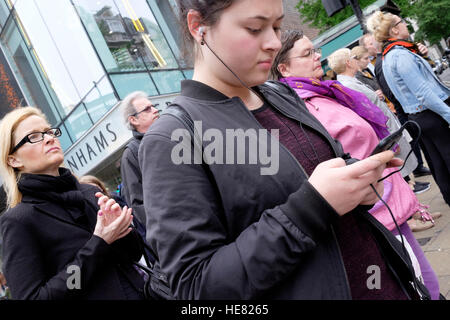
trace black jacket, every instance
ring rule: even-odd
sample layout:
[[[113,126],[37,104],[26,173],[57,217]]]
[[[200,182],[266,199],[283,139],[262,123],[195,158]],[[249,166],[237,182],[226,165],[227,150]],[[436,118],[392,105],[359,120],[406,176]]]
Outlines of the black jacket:
[[[131,262],[139,260],[142,254],[142,242],[135,231],[109,245],[101,238],[93,235],[98,209],[97,200],[94,196],[98,189],[92,186],[78,183],[70,173],[74,180],[74,186],[70,188],[71,194],[64,199],[66,204],[40,197],[38,193],[47,194],[51,191],[47,188],[23,194],[23,199],[18,205],[4,213],[0,219],[0,231],[3,237],[3,270],[12,294],[13,299],[37,299],[41,300],[68,299],[127,299],[127,293],[142,295],[138,292],[143,288],[143,280],[133,267]],[[80,289],[77,288],[76,274],[80,275]],[[86,201],[75,198],[72,194],[80,196]],[[69,191],[63,187],[56,192]],[[27,175],[32,178],[45,175]],[[39,187],[39,182],[33,186]]]
[[[184,128],[182,123],[169,114],[163,114],[144,136],[139,151],[139,159],[142,170],[145,209],[147,216],[147,240],[159,258],[158,265],[177,299],[350,299],[351,295],[333,226],[338,216],[334,210],[309,183],[306,174],[293,155],[282,144],[279,149],[279,169],[276,175],[261,175],[262,164],[176,164],[172,157],[179,140],[171,141],[172,134]],[[225,129],[263,129],[239,98],[228,98],[217,91],[198,82],[187,80],[182,82],[182,93],[174,102],[186,110],[194,121],[201,121],[202,130],[215,129],[225,134]],[[284,86],[289,94],[280,94],[265,84],[257,88],[274,107],[287,116],[314,130],[326,140],[338,156],[343,154],[341,147],[307,110],[303,102],[291,88]],[[390,264],[406,287],[411,275],[409,258],[404,255],[397,239],[368,213],[358,208],[358,216],[371,227]],[[258,142],[265,146],[270,143],[260,138]],[[203,148],[210,144],[203,142]]]
[[[380,89],[379,85],[376,78],[375,77],[371,78],[362,73],[363,72],[358,71],[355,75],[355,78],[367,85],[374,91],[376,91]],[[366,69],[367,72],[371,73],[369,69]]]
[[[142,183],[142,176],[138,159],[138,150],[143,136],[143,134],[133,130],[133,137],[129,142],[122,155],[121,162],[121,167],[122,187],[121,194],[128,205],[133,208],[133,213],[144,226],[146,224],[145,217],[145,211],[143,206]]]
[[[397,116],[401,119],[407,119],[407,115],[404,111],[401,105],[394,95],[392,91],[390,89],[385,79],[384,74],[382,68],[382,64],[383,58],[381,53],[379,53],[376,60],[375,67],[375,72],[377,80],[383,93],[393,104],[396,111]]]

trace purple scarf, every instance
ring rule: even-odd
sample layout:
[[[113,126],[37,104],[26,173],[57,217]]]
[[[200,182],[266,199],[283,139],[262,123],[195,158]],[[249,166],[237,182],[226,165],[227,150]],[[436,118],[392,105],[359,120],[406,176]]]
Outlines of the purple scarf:
[[[281,78],[280,81],[286,83],[294,89],[299,89],[308,90],[333,99],[342,105],[352,110],[369,123],[374,130],[380,140],[389,135],[389,132],[386,125],[388,119],[381,110],[368,99],[364,94],[346,87],[339,82],[334,80],[329,80],[323,81],[312,78],[293,77]]]

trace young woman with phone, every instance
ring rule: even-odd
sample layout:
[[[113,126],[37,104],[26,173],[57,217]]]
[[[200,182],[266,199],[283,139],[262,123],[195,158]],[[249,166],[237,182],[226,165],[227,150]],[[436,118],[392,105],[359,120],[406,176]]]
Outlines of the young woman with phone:
[[[207,139],[203,139],[201,149],[205,150],[202,163],[187,162],[177,163],[173,162],[174,151],[185,139],[172,139],[176,131],[186,126],[174,117],[164,113],[144,136],[139,153],[143,182],[144,201],[147,218],[147,241],[158,256],[157,266],[177,299],[416,299],[419,295],[407,281],[416,282],[409,259],[394,236],[366,211],[367,206],[371,206],[378,200],[370,184],[382,192],[383,183],[376,183],[387,165],[399,166],[402,162],[393,158],[393,151],[386,151],[346,167],[342,148],[307,110],[293,90],[283,84],[281,91],[264,84],[280,46],[280,28],[284,14],[282,0],[230,0],[222,1],[182,0],[178,2],[184,37],[194,47],[194,79],[182,81],[180,96],[173,102],[183,109],[202,131],[198,132],[202,138],[213,132],[225,141],[230,132],[245,134],[248,142],[244,150],[234,147],[219,150],[220,141],[216,141],[215,162],[209,159],[206,150],[212,148]],[[259,157],[255,165],[248,160],[253,156],[250,139],[260,147],[277,146],[271,150],[279,159],[278,171],[268,175],[260,174],[264,164]],[[367,285],[367,267],[379,265],[382,284],[381,290],[370,290]],[[278,129],[278,135],[252,135],[262,131],[275,133]],[[399,282],[390,270],[392,266],[401,277]]]

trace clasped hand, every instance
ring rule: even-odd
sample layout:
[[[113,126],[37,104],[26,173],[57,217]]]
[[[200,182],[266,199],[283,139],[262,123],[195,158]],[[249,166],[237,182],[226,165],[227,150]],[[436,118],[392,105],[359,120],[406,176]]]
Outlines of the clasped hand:
[[[103,239],[106,243],[110,244],[115,241],[128,235],[131,231],[133,227],[130,227],[133,217],[131,213],[132,209],[125,206],[121,209],[119,204],[116,203],[114,199],[112,199],[99,192],[94,195],[98,198],[98,204],[100,208],[97,217],[97,221],[94,232],[95,235]]]

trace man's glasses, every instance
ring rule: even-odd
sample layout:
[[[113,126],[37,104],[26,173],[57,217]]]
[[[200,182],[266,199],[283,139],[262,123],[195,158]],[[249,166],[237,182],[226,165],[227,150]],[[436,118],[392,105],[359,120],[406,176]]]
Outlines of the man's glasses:
[[[57,137],[61,136],[62,132],[59,128],[52,128],[48,130],[43,132],[33,132],[27,135],[14,147],[10,153],[11,154],[12,154],[16,151],[22,146],[26,143],[37,143],[43,140],[44,140],[44,135],[46,134],[54,138]]]
[[[316,53],[320,55],[321,55],[322,51],[322,49],[320,48],[313,48],[309,50],[308,53],[302,56],[296,56],[288,58],[288,60],[296,58],[307,58],[314,57],[314,56]]]
[[[156,108],[159,104],[155,104],[153,105],[149,105],[147,106],[142,110],[131,115],[132,116],[136,117],[137,116],[141,113],[143,112],[147,113],[151,111],[152,107]]]

